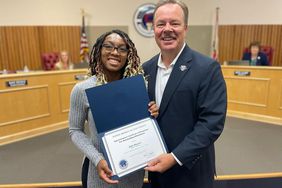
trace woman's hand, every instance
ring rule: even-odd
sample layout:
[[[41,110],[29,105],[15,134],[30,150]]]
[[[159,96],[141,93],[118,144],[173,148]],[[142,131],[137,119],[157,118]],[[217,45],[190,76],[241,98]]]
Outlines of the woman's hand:
[[[149,101],[148,108],[150,109],[148,109],[151,114],[151,116],[155,117],[156,119],[159,114],[159,109],[156,103],[154,102],[156,101],[151,101],[150,103]]]
[[[113,172],[110,170],[106,161],[107,160],[101,159],[103,160],[100,160],[97,166],[98,176],[99,174],[100,179],[101,179],[107,183],[110,184],[116,184],[119,182],[116,180],[111,180],[110,177],[113,176]]]

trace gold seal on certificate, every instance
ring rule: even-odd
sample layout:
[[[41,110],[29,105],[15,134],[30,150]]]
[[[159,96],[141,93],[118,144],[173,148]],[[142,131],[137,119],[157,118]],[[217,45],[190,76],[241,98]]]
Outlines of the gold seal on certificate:
[[[116,81],[100,86],[93,87],[86,90],[86,94],[99,136],[102,141],[103,153],[109,165],[113,172],[117,177],[121,177],[140,169],[144,168],[149,161],[161,154],[166,153],[166,147],[161,134],[157,123],[150,115],[148,108],[149,99],[144,80],[142,75],[136,76]]]

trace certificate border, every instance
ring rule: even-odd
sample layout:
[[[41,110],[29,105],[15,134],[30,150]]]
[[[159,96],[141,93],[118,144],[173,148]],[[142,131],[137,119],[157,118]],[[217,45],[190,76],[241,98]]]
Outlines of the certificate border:
[[[119,173],[117,173],[116,167],[114,164],[113,160],[108,144],[107,139],[104,137],[107,135],[112,134],[123,129],[126,129],[131,126],[135,124],[137,124],[148,121],[149,120],[153,126],[153,130],[154,130],[157,136],[159,144],[161,145],[161,148],[163,153],[167,153],[167,149],[162,136],[158,127],[158,126],[157,122],[153,119],[149,117],[138,121],[121,127],[104,133],[102,137],[102,141],[103,145],[104,146],[108,161],[110,162],[110,165],[115,175],[116,175],[119,177],[125,176],[125,175],[129,174],[134,171],[142,168],[146,166],[146,164],[142,163],[134,166]]]

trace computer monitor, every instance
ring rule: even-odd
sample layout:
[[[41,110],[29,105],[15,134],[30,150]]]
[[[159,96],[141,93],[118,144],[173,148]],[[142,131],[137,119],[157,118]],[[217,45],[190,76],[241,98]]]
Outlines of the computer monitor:
[[[82,69],[89,68],[89,63],[85,62],[81,62],[83,63],[74,63],[73,66],[74,69]]]
[[[232,61],[228,61],[227,65],[244,66],[249,66],[250,64],[248,60],[230,60]]]

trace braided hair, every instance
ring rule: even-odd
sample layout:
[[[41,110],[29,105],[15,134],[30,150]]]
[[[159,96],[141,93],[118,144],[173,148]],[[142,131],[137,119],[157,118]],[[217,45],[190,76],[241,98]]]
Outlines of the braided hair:
[[[96,85],[100,85],[104,84],[108,82],[105,74],[103,70],[103,66],[101,60],[101,52],[103,43],[106,37],[113,33],[117,34],[123,39],[127,46],[128,50],[127,59],[126,63],[124,67],[121,71],[122,71],[122,78],[125,78],[133,76],[140,74],[144,75],[144,72],[141,66],[140,59],[137,53],[137,51],[134,44],[127,34],[124,32],[120,30],[114,30],[107,32],[100,36],[96,41],[96,42],[93,47],[90,56],[90,64],[89,62],[91,76],[95,75],[97,79],[97,81]]]

